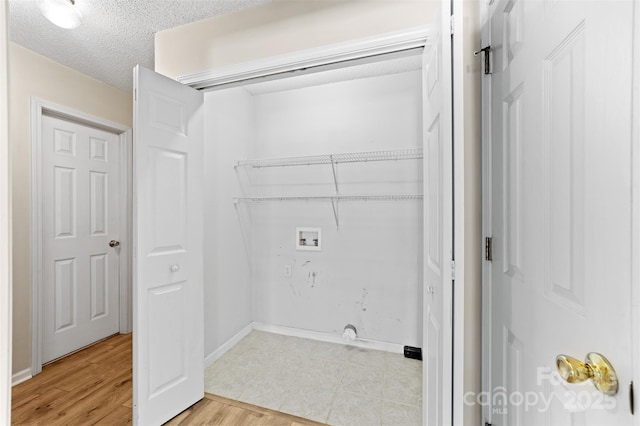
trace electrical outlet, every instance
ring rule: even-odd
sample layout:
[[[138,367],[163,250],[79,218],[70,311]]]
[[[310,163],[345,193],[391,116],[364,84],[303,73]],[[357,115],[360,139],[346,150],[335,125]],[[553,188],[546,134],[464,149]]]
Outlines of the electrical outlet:
[[[290,264],[286,264],[285,266],[284,264],[284,269],[283,271],[284,277],[289,278],[292,276],[292,267]]]

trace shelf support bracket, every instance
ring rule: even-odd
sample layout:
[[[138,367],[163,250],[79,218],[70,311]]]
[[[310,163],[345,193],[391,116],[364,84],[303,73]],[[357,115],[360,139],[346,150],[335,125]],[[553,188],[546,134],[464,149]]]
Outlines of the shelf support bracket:
[[[332,197],[331,202],[335,221],[336,225],[336,229],[339,229],[339,222],[338,205],[339,201],[337,199],[333,199]]]
[[[330,159],[332,168],[334,183],[336,195],[340,195],[339,194],[336,171],[334,157],[333,155],[330,155]]]
[[[338,187],[336,169],[335,165],[334,156],[330,155],[329,157],[331,162],[334,184],[336,195],[339,195],[339,191]],[[339,224],[338,203],[338,199],[333,199],[331,200],[335,221],[336,225],[336,229],[339,229]]]

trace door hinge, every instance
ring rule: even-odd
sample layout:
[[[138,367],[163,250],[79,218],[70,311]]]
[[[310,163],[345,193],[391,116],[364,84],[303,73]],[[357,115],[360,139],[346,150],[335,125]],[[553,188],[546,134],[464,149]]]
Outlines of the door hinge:
[[[488,422],[486,422],[485,421],[484,426],[492,426],[492,424]]]
[[[491,74],[490,63],[490,59],[491,45],[487,45],[487,46],[479,50],[474,52],[474,56],[478,56],[480,53],[484,53],[484,73],[485,75],[489,75]]]
[[[492,261],[492,237],[486,237],[485,240],[485,260],[488,261]]]
[[[454,281],[456,277],[456,272],[455,265],[456,267],[455,260],[452,260],[450,264],[451,264],[451,280]]]
[[[452,14],[450,17],[450,35],[454,35],[454,17]]]
[[[634,415],[634,406],[635,402],[634,391],[633,381],[631,381],[629,387],[629,397],[630,409],[631,415]]]

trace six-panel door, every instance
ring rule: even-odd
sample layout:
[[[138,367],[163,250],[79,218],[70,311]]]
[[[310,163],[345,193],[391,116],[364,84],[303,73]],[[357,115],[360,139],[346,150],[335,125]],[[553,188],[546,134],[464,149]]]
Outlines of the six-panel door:
[[[203,98],[202,93],[139,66],[134,71],[136,98],[134,112],[134,309],[134,423],[143,425],[163,423],[201,399],[204,394],[203,244],[203,159]]]
[[[118,192],[120,173],[119,139],[117,135],[101,130],[53,117],[42,116],[42,193],[43,201],[42,224],[42,265],[43,269],[42,326],[43,348],[42,359],[45,363],[118,332],[119,328],[119,249],[110,247],[109,240],[118,239],[118,218],[121,200]]]

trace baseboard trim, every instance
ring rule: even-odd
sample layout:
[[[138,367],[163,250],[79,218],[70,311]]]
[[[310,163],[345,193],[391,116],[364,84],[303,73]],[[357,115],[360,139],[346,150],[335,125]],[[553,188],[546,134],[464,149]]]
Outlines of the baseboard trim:
[[[255,323],[251,323],[246,326],[215,350],[207,356],[205,358],[204,362],[205,368],[210,366],[218,359],[239,342],[243,338],[249,334],[254,328],[253,325]]]
[[[359,338],[350,342],[345,342],[341,335],[333,333],[314,331],[282,326],[268,324],[257,322],[252,322],[246,326],[228,340],[218,348],[205,357],[204,364],[205,368],[209,367],[218,359],[228,351],[253,330],[268,332],[288,336],[304,338],[331,343],[346,345],[401,354],[404,353],[404,346],[400,344],[391,343]]]
[[[32,378],[31,369],[27,368],[12,375],[12,386],[14,386],[21,383],[26,381]]]
[[[394,353],[404,353],[404,346],[400,344],[391,343],[372,340],[359,338],[353,341],[347,342],[339,334],[333,333],[313,331],[289,327],[254,322],[252,327],[256,330],[274,333],[288,336],[305,338],[315,340],[326,342],[353,346],[363,348],[384,351]]]

